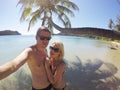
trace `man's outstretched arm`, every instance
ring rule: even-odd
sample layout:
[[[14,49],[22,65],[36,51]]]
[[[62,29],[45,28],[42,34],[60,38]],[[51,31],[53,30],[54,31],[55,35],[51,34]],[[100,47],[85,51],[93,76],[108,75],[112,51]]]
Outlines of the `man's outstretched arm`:
[[[5,64],[0,66],[0,80],[3,79],[8,76],[12,73],[14,72],[24,64],[28,58],[30,53],[28,52],[30,52],[30,48],[29,48],[27,49],[26,49],[18,56],[13,60],[9,62],[5,63]]]

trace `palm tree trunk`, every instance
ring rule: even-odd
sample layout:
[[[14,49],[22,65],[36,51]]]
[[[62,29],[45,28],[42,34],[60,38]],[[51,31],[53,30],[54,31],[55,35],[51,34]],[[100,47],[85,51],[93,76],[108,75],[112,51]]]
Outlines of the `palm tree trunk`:
[[[79,28],[63,28],[59,26],[53,22],[52,18],[50,18],[48,19],[52,26],[54,26],[54,28],[55,28],[62,33],[71,33],[69,32],[74,33],[76,32],[73,32]]]
[[[61,32],[65,29],[61,27],[54,23],[52,19],[50,18],[48,19],[51,25],[55,27],[53,28],[55,28]]]
[[[50,21],[51,25],[55,26],[53,27],[55,28],[61,32],[61,34],[66,35],[78,35],[78,36],[82,35],[96,37],[96,36],[110,38],[113,40],[120,40],[120,32],[118,31],[105,29],[97,28],[86,27],[82,28],[63,28],[54,23],[50,17],[49,19],[49,23]]]

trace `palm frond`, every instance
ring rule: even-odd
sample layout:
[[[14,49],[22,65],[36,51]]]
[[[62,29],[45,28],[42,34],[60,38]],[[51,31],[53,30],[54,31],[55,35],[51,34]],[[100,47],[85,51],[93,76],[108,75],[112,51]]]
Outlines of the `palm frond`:
[[[31,12],[31,8],[28,8],[24,9],[24,11],[22,13],[20,20],[22,21],[27,20],[27,16],[28,18]]]
[[[35,14],[31,19],[29,23],[28,30],[29,32],[31,25],[34,25],[35,23],[35,21],[36,23],[39,17],[39,14]]]
[[[70,8],[74,10],[79,10],[79,7],[75,4],[69,0],[63,0],[60,2],[62,6],[67,6],[65,7]]]
[[[60,12],[58,11],[62,12],[67,13],[65,14],[72,16],[70,17],[74,17],[74,14],[70,9],[63,6],[57,5],[57,11]]]
[[[76,4],[75,4],[69,0],[19,0],[18,4],[17,5],[21,4],[19,5],[21,5],[21,9],[23,10],[20,20],[21,18],[21,21],[27,21],[28,19],[29,23],[28,30],[29,32],[30,26],[35,24],[35,21],[36,23],[38,19],[41,20],[43,26],[44,25],[45,25],[51,28],[52,30],[52,26],[50,22],[48,22],[48,18],[50,17],[47,16],[47,12],[48,13],[52,14],[49,16],[52,17],[53,15],[57,15],[59,20],[62,22],[65,27],[71,27],[71,23],[68,16],[74,17],[74,14],[72,10],[79,10],[79,9]]]

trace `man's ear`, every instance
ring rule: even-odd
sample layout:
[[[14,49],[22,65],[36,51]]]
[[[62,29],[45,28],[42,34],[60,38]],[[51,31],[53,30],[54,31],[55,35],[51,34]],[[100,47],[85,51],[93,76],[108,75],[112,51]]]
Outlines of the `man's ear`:
[[[36,34],[36,41],[38,37]]]

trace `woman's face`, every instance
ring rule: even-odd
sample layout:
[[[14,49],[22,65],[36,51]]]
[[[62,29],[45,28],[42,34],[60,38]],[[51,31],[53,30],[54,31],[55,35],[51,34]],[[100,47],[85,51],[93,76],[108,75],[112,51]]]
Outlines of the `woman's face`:
[[[58,47],[54,44],[53,43],[50,47],[50,57],[51,57],[55,59],[59,58],[60,54],[60,51]]]

